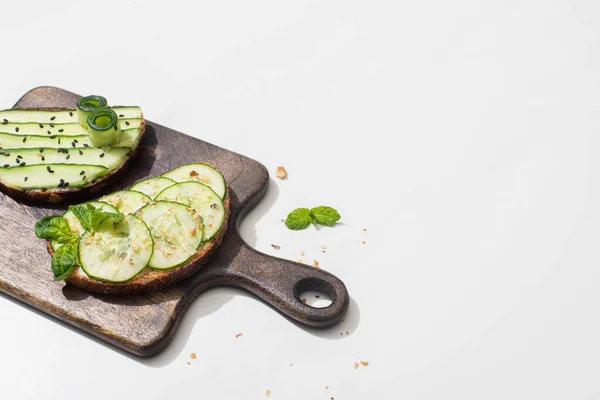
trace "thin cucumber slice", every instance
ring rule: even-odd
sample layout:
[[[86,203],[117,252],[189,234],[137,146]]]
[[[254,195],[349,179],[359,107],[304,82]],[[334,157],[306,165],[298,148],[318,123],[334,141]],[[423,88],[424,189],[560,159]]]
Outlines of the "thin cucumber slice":
[[[108,172],[108,168],[97,165],[80,165],[58,164],[50,164],[46,165],[29,165],[4,168],[0,166],[0,181],[11,186],[23,189],[39,189],[43,188],[76,187],[84,186],[92,181]]]
[[[140,128],[134,128],[130,129],[126,129],[121,131],[121,139],[114,145],[120,147],[128,147],[133,148],[137,147],[140,137],[141,132]]]
[[[153,253],[153,242],[150,231],[142,221],[133,215],[129,215],[119,222],[108,220],[101,223],[93,235],[88,232],[82,235],[79,244],[79,258],[82,269],[88,276],[101,281],[119,283],[127,281],[135,277],[148,265]]]
[[[181,203],[194,209],[202,218],[204,230],[203,237],[203,241],[207,241],[213,238],[220,229],[225,219],[225,210],[221,198],[209,187],[198,182],[182,182],[171,186],[163,190],[156,198],[157,201],[163,200]]]
[[[0,111],[0,125],[2,122],[7,123],[23,122],[50,123],[56,124],[63,123],[78,123],[77,113],[75,109],[71,110],[62,110],[58,111],[48,110],[21,110],[9,109]],[[127,119],[138,118],[142,118],[142,113],[140,107],[134,106],[129,107],[111,107],[117,114],[119,118]]]
[[[194,210],[179,203],[163,201],[157,201],[149,204],[139,210],[135,215],[144,221],[150,230],[154,241],[154,252],[148,266],[152,268],[164,270],[176,267],[184,263],[192,257],[202,243],[202,220]]]
[[[121,165],[125,157],[132,149],[124,147],[114,147],[108,150],[105,150],[93,147],[81,147],[83,148],[67,149],[69,153],[58,152],[56,148],[37,148],[5,149],[0,152],[0,167],[8,163],[11,166],[16,166],[23,162],[27,165],[48,164],[60,164],[101,165],[111,170]]]
[[[72,233],[79,236],[85,232],[85,230],[82,226],[78,218],[69,210],[68,210],[61,215],[66,219]],[[99,208],[103,211],[109,212],[118,213],[117,209],[108,203],[96,201],[86,202],[97,208]],[[53,250],[56,251],[62,244],[51,240],[51,245]]]
[[[152,178],[149,178],[138,182],[129,188],[129,190],[137,191],[145,194],[153,199],[162,191],[166,188],[175,184],[176,182],[168,178],[162,177],[156,177]]]
[[[77,140],[75,147],[79,147],[92,146],[91,140],[88,135],[74,136],[51,135],[43,136],[22,135],[5,133],[0,133],[0,145],[3,149],[18,148],[38,148],[42,147],[57,148],[61,147],[68,148],[72,147],[71,143]],[[132,147],[130,146],[118,146],[121,147]]]
[[[181,166],[170,171],[162,175],[163,176],[171,179],[177,182],[195,181],[210,186],[219,197],[223,199],[226,192],[226,184],[223,175],[217,170],[208,164],[198,163],[194,163]]]
[[[14,123],[0,124],[0,132],[14,134],[23,135],[48,136],[52,135],[73,136],[89,135],[87,130],[76,123],[68,123],[54,124],[31,122],[26,122],[24,123]],[[141,126],[141,119],[138,118],[134,119],[118,119],[119,126],[122,130],[142,127]]]
[[[132,214],[147,204],[151,202],[152,199],[146,195],[136,191],[122,190],[103,196],[97,200],[108,203],[117,208],[118,211],[124,215]]]

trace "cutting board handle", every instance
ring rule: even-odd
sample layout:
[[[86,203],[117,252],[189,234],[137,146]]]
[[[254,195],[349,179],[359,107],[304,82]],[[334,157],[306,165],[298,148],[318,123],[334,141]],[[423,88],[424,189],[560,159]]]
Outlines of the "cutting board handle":
[[[251,292],[284,314],[301,323],[316,327],[326,327],[337,323],[347,312],[349,305],[349,294],[343,282],[332,274],[321,269],[295,262],[271,256],[260,252],[250,247],[242,240],[237,232],[231,231],[227,236],[222,246],[236,249],[232,251],[221,251],[215,255],[215,259],[211,260],[211,264],[227,263],[227,269],[216,269],[220,271],[219,277],[213,276],[211,280],[212,284],[206,286],[226,285],[239,287]],[[332,301],[329,306],[321,308],[312,307],[302,301],[300,295],[308,290],[327,294]],[[236,254],[232,258],[225,260],[220,260],[223,254]]]

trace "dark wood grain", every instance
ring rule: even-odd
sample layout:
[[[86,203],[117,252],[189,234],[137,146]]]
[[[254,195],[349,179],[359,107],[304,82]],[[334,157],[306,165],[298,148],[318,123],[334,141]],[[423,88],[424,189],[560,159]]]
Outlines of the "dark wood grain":
[[[185,163],[205,161],[213,164],[222,171],[231,189],[231,226],[221,246],[201,272],[167,289],[145,295],[125,296],[92,294],[62,282],[54,282],[49,266],[50,258],[43,241],[35,237],[33,228],[36,218],[55,213],[66,205],[35,206],[14,200],[0,192],[0,291],[136,355],[148,356],[158,353],[170,342],[183,314],[195,298],[206,289],[221,285],[240,287],[254,294],[287,316],[304,324],[317,327],[325,327],[337,323],[348,310],[349,296],[342,281],[325,271],[263,254],[249,247],[239,235],[240,220],[266,193],[270,175],[263,165],[249,158],[147,121],[147,129],[138,158],[132,160],[129,167],[120,180],[111,187],[111,191],[125,188],[140,179],[165,172]],[[38,87],[25,94],[14,106],[20,108],[51,107],[74,107],[78,95],[53,87]],[[298,295],[307,289],[327,292],[332,297],[332,304],[325,308],[313,308],[303,303]]]

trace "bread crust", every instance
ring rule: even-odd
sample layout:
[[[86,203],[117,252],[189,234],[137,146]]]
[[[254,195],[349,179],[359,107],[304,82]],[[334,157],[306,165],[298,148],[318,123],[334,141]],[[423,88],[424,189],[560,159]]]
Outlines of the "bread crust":
[[[175,284],[193,275],[199,271],[208,260],[221,243],[226,233],[228,227],[230,212],[230,190],[227,186],[227,192],[223,202],[225,210],[225,216],[223,224],[218,233],[210,240],[202,244],[195,254],[183,265],[167,270],[156,270],[145,267],[144,271],[129,281],[121,283],[115,283],[103,282],[89,277],[79,269],[81,267],[76,267],[72,274],[65,281],[68,283],[90,292],[106,294],[116,294],[123,295],[148,293],[166,288]],[[49,253],[53,256],[53,250],[49,241],[47,241],[47,248]]]
[[[141,142],[145,133],[146,127],[145,120],[142,113],[142,120],[140,128],[140,138],[136,148],[125,156],[125,162],[115,169],[84,186],[78,187],[73,187],[46,189],[21,189],[6,184],[0,181],[0,190],[13,198],[35,203],[61,203],[67,201],[72,201],[88,199],[96,195],[108,185],[119,179],[127,169],[130,160],[137,156],[141,148]],[[41,107],[32,110],[43,110],[60,111],[69,110],[69,108],[54,108]]]

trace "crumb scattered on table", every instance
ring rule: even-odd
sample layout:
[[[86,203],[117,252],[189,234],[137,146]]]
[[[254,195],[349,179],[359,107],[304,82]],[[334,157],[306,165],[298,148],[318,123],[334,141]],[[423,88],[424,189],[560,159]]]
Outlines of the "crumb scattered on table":
[[[272,247],[276,250],[280,250],[281,246],[275,244],[271,244]]]
[[[267,389],[266,391],[265,389],[265,393],[266,397],[269,397],[271,393],[271,390]]]
[[[305,254],[305,252],[304,251],[300,251],[300,256],[304,256]]]
[[[320,298],[320,295],[315,295],[316,298]]]
[[[276,174],[277,178],[282,179],[282,180],[287,178],[287,173],[286,169],[282,166],[278,166],[276,170]]]
[[[321,248],[323,253],[326,253],[327,247],[324,245],[322,245]]]
[[[281,222],[284,223],[285,223],[284,219],[281,219]]]
[[[325,388],[325,390],[328,390],[329,386],[327,385]]]
[[[366,361],[362,361],[361,359],[360,363],[364,366],[367,367],[369,364],[370,363]]]
[[[290,362],[289,366],[292,367],[293,365],[294,364]]]
[[[359,363],[358,362],[354,362],[353,364],[353,368],[356,369],[359,367]]]
[[[362,244],[366,244],[366,240],[365,242],[363,239]]]
[[[197,358],[196,353],[192,352],[190,355],[190,358],[193,360]]]
[[[316,268],[320,268],[319,266],[319,262],[317,260],[313,260],[313,266]]]
[[[364,228],[361,230],[366,231],[367,231],[367,228]]]
[[[239,333],[235,335],[235,337],[236,339],[243,335],[240,331]]]
[[[191,364],[190,360],[189,362],[188,360],[187,365],[190,366]]]

